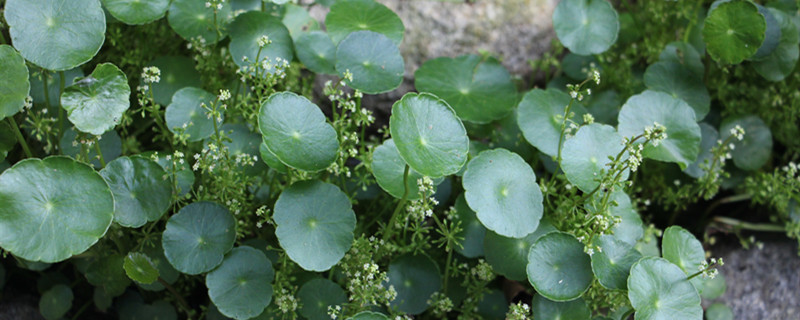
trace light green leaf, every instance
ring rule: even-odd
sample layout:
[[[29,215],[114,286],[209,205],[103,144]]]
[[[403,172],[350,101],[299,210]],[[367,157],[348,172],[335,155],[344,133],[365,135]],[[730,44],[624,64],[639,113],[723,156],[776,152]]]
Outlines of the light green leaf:
[[[710,320],[733,320],[734,318],[733,313],[730,307],[729,307],[723,303],[718,302],[710,305],[705,311],[705,319]]]
[[[336,59],[335,69],[342,78],[349,71],[352,75],[353,80],[348,82],[348,86],[369,94],[376,94],[394,90],[402,83],[405,65],[399,50],[387,37],[382,34],[370,31],[358,31],[350,34],[339,43],[336,52]]]
[[[622,138],[613,127],[601,124],[583,125],[574,136],[564,142],[562,153],[562,168],[568,181],[586,193],[594,191],[600,184],[600,180],[608,173],[610,161],[609,157],[614,158],[624,149]],[[623,181],[627,179],[629,171],[625,170],[621,177]]]
[[[338,0],[330,7],[330,11],[326,17],[325,22],[326,27],[329,34],[334,43],[339,43],[349,35],[354,32],[365,30],[371,31],[382,34],[391,40],[395,46],[399,46],[402,41],[405,28],[401,19],[393,11],[382,4],[372,0]]]
[[[556,158],[558,151],[558,147],[562,124],[566,108],[570,103],[570,96],[566,93],[553,89],[544,90],[538,89],[534,89],[525,94],[517,109],[517,123],[527,141],[543,153]],[[569,111],[575,113],[574,119],[580,119],[586,112],[582,105],[576,101],[574,101]]]
[[[127,24],[135,25],[148,23],[160,19],[165,15],[170,4],[170,0],[102,0],[104,6],[113,17]]]
[[[127,276],[138,283],[147,284],[151,284],[157,281],[159,277],[159,271],[147,255],[139,252],[134,253],[132,252],[126,256],[123,264],[123,268]]]
[[[584,245],[573,236],[562,232],[551,232],[538,239],[531,247],[528,257],[527,272],[529,281],[540,295],[554,301],[570,301],[579,298],[588,288],[594,278],[591,267],[590,256],[584,252]]]
[[[696,120],[702,120],[709,112],[711,99],[703,81],[702,74],[697,74],[680,64],[675,62],[667,62],[663,61],[652,64],[648,67],[644,75],[644,83],[649,89],[666,93],[683,100],[694,110],[696,116]]]
[[[323,31],[312,31],[301,34],[294,39],[294,43],[298,59],[310,70],[317,73],[328,74],[336,74],[335,66],[336,58],[336,47],[329,37]]]
[[[187,274],[194,275],[210,271],[222,262],[224,254],[232,249],[236,234],[235,220],[225,207],[212,202],[195,202],[184,207],[169,219],[162,237],[162,243],[165,255],[170,264],[177,270]]]
[[[13,47],[4,44],[0,46],[0,120],[15,114],[23,109],[25,101],[30,92],[31,85],[29,80],[28,69],[23,58]]]
[[[215,13],[213,8],[205,6],[206,1],[188,0],[172,0],[168,16],[168,20],[169,24],[173,30],[186,40],[190,40],[194,38],[202,38],[206,44],[213,44],[222,40],[225,36],[225,31],[229,22],[232,18],[232,13],[230,4],[225,2],[221,2],[222,8]]]
[[[177,91],[172,98],[172,102],[167,107],[165,111],[165,120],[167,125],[167,129],[176,134],[182,132],[189,135],[188,141],[198,141],[210,137],[214,132],[214,121],[217,121],[217,126],[221,126],[224,116],[224,110],[219,110],[222,114],[220,119],[211,119],[208,115],[211,113],[202,106],[204,105],[209,108],[218,99],[212,94],[198,88],[190,87],[186,87]]]
[[[688,280],[685,273],[679,268],[665,259],[656,257],[647,257],[640,260],[632,266],[628,280],[628,297],[634,309],[636,319],[651,320],[701,320],[703,311],[700,305],[701,300],[696,290]]]
[[[559,40],[572,52],[582,55],[599,54],[605,52],[616,42],[620,26],[617,12],[607,0],[562,0],[557,6],[553,14],[553,27]]]
[[[609,289],[623,290],[627,290],[627,279],[632,265],[642,258],[642,254],[635,250],[633,246],[610,235],[602,235],[595,239],[595,245],[599,248],[591,257],[591,264],[593,272],[602,286]]]
[[[130,89],[127,78],[123,72],[111,63],[98,64],[93,73],[85,78],[78,80],[72,85],[66,88],[61,96],[61,104],[68,113],[68,117],[78,130],[95,135],[101,135],[105,132],[114,128],[120,121],[123,114],[130,106]]]
[[[533,319],[558,319],[581,320],[588,320],[591,316],[591,312],[586,303],[582,298],[566,302],[557,302],[549,300],[540,294],[536,294],[533,298],[531,306]]]
[[[664,258],[676,265],[688,275],[690,275],[698,271],[705,258],[705,252],[700,242],[690,232],[683,228],[678,226],[671,226],[664,231],[662,241],[662,254]]]
[[[120,157],[109,163],[100,173],[111,188],[115,201],[115,222],[127,227],[138,228],[150,221],[158,221],[171,205],[172,191],[170,182],[164,179],[166,173],[158,163],[142,157]]]
[[[419,189],[418,180],[424,176],[410,168],[405,187],[403,184],[406,163],[400,155],[392,139],[388,139],[381,145],[375,148],[373,155],[372,169],[376,180],[380,187],[388,193],[396,198],[400,199],[405,195],[407,200],[415,200],[419,198]]]
[[[250,11],[237,16],[230,26],[230,52],[235,63],[241,67],[249,66],[255,63],[260,67],[265,59],[271,64],[278,64],[277,57],[288,62],[292,61],[294,56],[293,43],[289,31],[280,20],[267,13],[259,11]],[[271,43],[263,47],[258,46],[262,36],[268,36]],[[261,69],[262,73],[273,73],[275,69],[266,70]]]
[[[246,246],[235,248],[228,253],[220,266],[206,275],[205,283],[208,288],[208,295],[223,315],[239,320],[248,319],[259,315],[270,304],[273,293],[272,282],[275,275],[271,264],[262,251]]]

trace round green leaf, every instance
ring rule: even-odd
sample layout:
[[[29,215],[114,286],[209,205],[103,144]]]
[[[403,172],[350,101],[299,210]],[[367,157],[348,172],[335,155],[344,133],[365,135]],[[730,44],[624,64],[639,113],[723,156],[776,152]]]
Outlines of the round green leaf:
[[[767,80],[776,82],[781,81],[793,71],[800,55],[800,31],[790,15],[774,8],[767,8],[777,21],[781,31],[780,40],[777,47],[771,54],[759,61],[753,62],[753,66],[758,73]]]
[[[710,11],[704,23],[702,34],[708,52],[715,60],[729,64],[737,64],[754,55],[765,40],[766,22],[764,16],[759,13],[756,5],[749,1],[728,1],[720,4]]]
[[[22,110],[26,99],[30,92],[31,87],[28,74],[29,72],[24,59],[13,47],[6,45],[0,45],[0,120],[13,115]]]
[[[275,275],[271,264],[262,251],[246,246],[235,248],[227,254],[219,267],[207,274],[205,282],[208,289],[208,295],[223,315],[237,319],[249,319],[259,315],[270,303],[273,295],[272,282]]]
[[[658,57],[660,61],[677,63],[682,65],[696,75],[702,77],[705,69],[700,53],[689,43],[676,41],[668,44]]]
[[[279,92],[272,95],[262,103],[259,113],[258,123],[264,142],[270,151],[285,164],[296,169],[313,172],[325,169],[336,159],[339,146],[336,132],[322,112],[317,106],[306,98],[290,92]]]
[[[591,256],[591,264],[593,272],[602,286],[610,289],[627,290],[627,279],[632,265],[642,258],[642,254],[635,250],[633,246],[610,235],[602,235],[597,238],[595,244],[598,248],[595,253]]]
[[[426,256],[422,255],[413,255],[407,254],[397,258],[391,262],[388,268],[388,285],[393,286],[397,293],[396,298],[391,302],[391,306],[402,312],[414,315],[424,312],[428,307],[428,300],[432,294],[440,290],[442,286],[442,280],[437,266],[433,260]]]
[[[281,246],[292,260],[299,264],[303,269],[311,271],[324,271],[329,269],[338,262],[351,247],[353,240],[353,233],[356,223],[356,218],[349,199],[339,188],[334,185],[315,180],[296,182],[282,192],[275,204],[273,219],[277,225],[276,234]]]
[[[184,273],[193,275],[210,271],[222,262],[224,254],[232,248],[236,235],[235,220],[225,207],[212,202],[195,202],[184,207],[169,219],[162,237],[162,243],[165,255],[170,264],[177,270]]]
[[[557,302],[549,300],[540,294],[535,294],[532,300],[531,306],[533,319],[559,319],[582,320],[588,320],[591,316],[591,312],[586,303],[582,298],[566,302]]]
[[[160,237],[148,245],[143,246],[143,253],[146,254],[151,263],[156,267],[160,278],[169,284],[173,284],[178,278],[180,274],[177,270],[174,269],[165,256]],[[166,288],[159,282],[155,282],[151,284],[135,283],[140,287],[146,290],[153,291],[161,291]]]
[[[652,127],[656,123],[665,126],[667,137],[658,146],[648,143],[641,154],[645,157],[661,161],[678,163],[682,170],[695,161],[699,152],[701,134],[699,126],[696,122],[695,113],[691,107],[683,101],[661,92],[647,90],[640,94],[630,97],[621,109],[618,119],[618,132],[625,137],[633,137],[642,134],[646,127]]]
[[[700,152],[696,160],[683,171],[688,175],[694,178],[699,178],[705,175],[710,168],[713,158],[713,154],[711,153],[711,149],[716,146],[719,139],[719,134],[715,128],[705,123],[700,123],[701,135]],[[718,171],[721,169],[719,165],[717,165],[714,171]]]
[[[518,155],[504,149],[495,149],[482,152],[470,161],[463,177],[463,185],[467,202],[476,213],[478,218],[484,226],[500,235],[513,238],[522,238],[536,230],[543,213],[542,194],[533,171],[529,165]]]
[[[563,120],[566,107],[570,104],[570,96],[564,92],[552,89],[544,90],[538,89],[534,89],[525,94],[517,109],[517,123],[527,141],[532,145],[542,152],[555,158],[558,153],[558,144]],[[586,111],[577,101],[573,101],[570,111],[575,113],[575,119],[579,119]]]
[[[710,103],[711,99],[703,81],[702,74],[696,74],[680,64],[675,62],[670,62],[663,61],[652,64],[648,67],[644,75],[644,83],[649,89],[666,93],[683,100],[694,110],[696,116],[696,120],[702,120],[710,110]]]
[[[593,279],[590,258],[584,251],[584,245],[573,236],[567,233],[559,232],[551,232],[541,237],[531,246],[528,258],[527,271],[528,279],[538,293],[553,301],[569,301],[579,298],[587,290]]]
[[[679,268],[665,259],[656,257],[647,257],[640,260],[632,266],[628,280],[628,297],[635,311],[635,319],[651,319],[698,320],[702,319],[701,299],[696,290],[688,280],[686,274]]]
[[[401,157],[392,139],[388,139],[374,150],[373,155],[372,170],[376,180],[380,187],[388,193],[398,199],[403,198],[405,192],[407,200],[415,200],[419,198],[419,191],[418,180],[424,176],[410,168],[405,187],[403,184],[406,163]]]
[[[369,94],[376,94],[390,91],[395,89],[402,83],[405,65],[399,50],[395,44],[382,34],[370,31],[358,31],[350,34],[339,43],[336,52],[336,61],[335,68],[339,75],[343,77],[349,71],[352,75],[353,80],[348,82],[348,86]]]
[[[720,129],[720,138],[724,141],[733,134],[731,132],[737,124],[745,130],[744,139],[740,141],[736,138],[732,138],[731,141],[735,146],[731,153],[735,166],[741,169],[750,171],[757,170],[767,163],[771,155],[773,143],[771,131],[761,118],[755,115],[741,116],[743,117],[724,119]]]
[[[277,64],[277,58],[287,61],[293,60],[294,53],[292,39],[287,28],[283,24],[280,20],[267,13],[259,11],[249,11],[238,16],[231,24],[229,29],[230,33],[230,52],[236,64],[241,67],[249,66],[255,63],[260,66],[263,61],[266,60],[273,64]],[[268,36],[271,43],[263,47],[259,47],[259,42],[262,36]]]
[[[758,12],[765,18],[766,28],[763,42],[756,53],[748,59],[756,61],[761,60],[771,55],[778,46],[782,35],[782,30],[778,21],[771,11],[765,7],[757,3],[754,3],[758,9]]]
[[[542,236],[549,232],[558,231],[548,220],[542,219],[535,231],[521,238],[512,238],[504,237],[492,231],[487,232],[483,243],[486,261],[490,264],[495,272],[512,280],[523,281],[527,278],[526,270],[526,266],[531,245]]]
[[[598,188],[600,184],[599,180],[608,172],[609,168],[608,164],[612,161],[609,157],[615,158],[624,148],[621,137],[613,127],[601,124],[583,125],[574,136],[564,142],[562,153],[562,168],[568,181],[583,191],[588,193]],[[622,180],[627,179],[628,169],[623,173]]]
[[[502,118],[509,114],[518,102],[517,90],[507,70],[496,60],[491,58],[484,60],[479,55],[466,55],[456,58],[442,57],[426,61],[415,73],[415,86],[418,91],[433,93],[447,102],[462,120],[480,123],[485,123]]]
[[[468,258],[474,258],[484,255],[483,247],[485,235],[487,230],[479,221],[475,213],[468,205],[463,194],[457,197],[454,208],[456,209],[456,219],[461,222],[462,231],[455,236],[464,238],[460,246],[456,247],[456,251]]]
[[[14,46],[25,59],[48,70],[59,71],[67,70],[86,63],[97,54],[105,39],[106,22],[104,13],[98,0],[75,1],[65,0],[42,0],[38,1],[20,0],[8,0],[5,4],[5,19],[9,27],[9,33]]]
[[[176,133],[182,132],[189,135],[188,141],[198,141],[210,137],[214,132],[214,126],[213,121],[217,120],[218,126],[222,124],[223,119],[212,119],[208,116],[209,112],[201,105],[205,104],[209,109],[211,105],[218,97],[201,89],[192,87],[186,87],[177,91],[172,98],[172,102],[167,107],[165,113],[165,120],[168,128],[171,132]]]
[[[664,258],[676,265],[688,275],[697,272],[699,268],[705,259],[705,252],[700,242],[690,232],[683,228],[678,226],[671,226],[664,231],[662,239],[662,254]]]
[[[127,24],[135,25],[148,23],[160,19],[165,15],[170,4],[170,0],[102,0],[104,6],[113,17]]]
[[[727,283],[722,271],[713,278],[703,278],[703,289],[700,293],[701,297],[705,300],[713,300],[723,296],[727,289]]]
[[[69,286],[62,284],[58,284],[43,293],[39,301],[39,310],[43,317],[48,320],[56,320],[62,317],[71,309],[73,300],[73,293]]]
[[[710,320],[733,320],[734,318],[731,308],[724,304],[719,302],[710,305],[705,311],[705,319]]]
[[[299,36],[308,32],[320,30],[319,22],[315,18],[311,16],[308,10],[303,6],[291,3],[287,3],[284,7],[284,12],[283,17],[281,20],[288,30],[293,40],[297,39]]]
[[[158,221],[171,205],[172,188],[170,182],[164,178],[168,175],[158,163],[142,157],[120,157],[108,163],[106,167],[99,172],[109,185],[115,200],[114,221],[123,226],[137,228],[150,221]]]
[[[139,252],[134,253],[132,252],[127,255],[124,260],[123,267],[127,276],[131,279],[139,283],[146,284],[151,284],[157,281],[159,277],[159,271],[147,255]]]
[[[389,319],[386,315],[379,313],[367,311],[363,311],[359,313],[350,318],[347,319],[349,320],[389,320]]]
[[[347,302],[347,296],[344,290],[337,284],[330,280],[322,278],[317,278],[309,281],[302,285],[297,294],[298,299],[301,304],[299,312],[305,318],[311,320],[330,320],[331,316],[328,313],[328,306],[334,306],[341,305]]]
[[[28,159],[20,161],[0,175],[0,223],[0,247],[17,256],[31,261],[58,262],[85,251],[104,235],[113,220],[114,198],[108,186],[99,174],[87,165],[64,156],[54,156],[43,159]]]
[[[395,46],[399,46],[403,39],[405,28],[401,19],[393,11],[382,4],[372,0],[338,0],[330,7],[330,11],[326,17],[325,22],[329,35],[334,42],[338,43],[354,32],[367,30],[382,34],[392,41]]]
[[[93,73],[85,78],[78,80],[72,85],[66,88],[61,96],[61,104],[68,113],[68,117],[78,130],[95,135],[101,135],[105,132],[112,129],[120,122],[122,115],[130,106],[130,89],[127,78],[123,72],[111,63],[98,64]]]
[[[411,168],[424,175],[431,177],[439,177],[453,174],[459,171],[466,163],[469,146],[469,141],[464,126],[450,106],[444,101],[431,94],[408,93],[393,105],[390,120],[390,131],[395,144],[400,155]]]
[[[226,2],[221,2],[222,8],[215,14],[214,9],[205,5],[206,1],[188,0],[173,0],[169,9],[168,20],[169,24],[173,30],[186,40],[190,40],[193,38],[201,38],[208,44],[213,44],[221,40],[225,37],[225,30],[227,25],[232,17],[230,4]]]
[[[287,173],[287,166],[277,158],[267,146],[265,142],[264,143],[262,137],[262,142],[259,147],[259,152],[263,161],[271,168],[281,173]]]
[[[335,66],[336,52],[336,47],[329,37],[323,31],[310,31],[312,32],[303,33],[295,38],[294,43],[298,59],[310,70],[317,73],[328,74],[336,74]]]
[[[607,0],[563,0],[557,6],[553,14],[553,27],[559,40],[572,52],[582,55],[599,54],[605,52],[616,42],[620,26],[617,12]]]
[[[104,257],[90,264],[87,269],[85,275],[89,283],[98,287],[102,287],[105,293],[113,297],[119,296],[123,294],[128,286],[131,282],[127,276],[123,267],[124,263],[123,255],[113,254]]]
[[[182,56],[160,56],[146,66],[154,66],[160,69],[161,75],[160,82],[151,84],[154,98],[156,102],[162,105],[169,105],[175,93],[179,90],[185,87],[201,87],[202,85],[200,74],[196,71],[194,61],[190,58]]]

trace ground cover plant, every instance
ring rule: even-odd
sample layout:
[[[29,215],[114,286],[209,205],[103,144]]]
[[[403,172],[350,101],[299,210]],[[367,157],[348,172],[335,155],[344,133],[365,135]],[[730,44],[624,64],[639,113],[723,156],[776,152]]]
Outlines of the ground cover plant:
[[[719,298],[725,289],[723,261],[708,255],[705,248],[726,232],[738,236],[744,246],[759,245],[749,231],[781,232],[796,239],[800,234],[800,177],[798,173],[800,101],[800,75],[795,70],[800,48],[800,20],[796,1],[653,1],[562,0],[553,12],[554,50],[531,62],[533,81],[512,77],[497,58],[487,53],[430,59],[413,72],[415,89],[393,103],[389,119],[382,119],[361,99],[394,90],[403,82],[405,67],[400,51],[406,26],[394,12],[374,0],[289,1],[285,0],[0,0],[0,252],[0,289],[39,297],[39,312],[47,319],[117,317],[124,319],[505,319],[732,319],[730,309],[718,302],[704,309],[700,301]],[[311,5],[329,7],[323,26],[308,14]],[[742,210],[722,215],[715,208],[747,200]],[[315,78],[330,79],[315,89]]]

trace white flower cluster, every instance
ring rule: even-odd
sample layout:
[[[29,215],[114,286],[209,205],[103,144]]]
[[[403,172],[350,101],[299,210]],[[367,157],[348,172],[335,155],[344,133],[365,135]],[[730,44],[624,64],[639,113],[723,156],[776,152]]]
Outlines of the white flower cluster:
[[[519,303],[509,305],[509,310],[506,315],[506,320],[528,320],[532,319],[530,307],[526,304],[520,301]]]
[[[482,281],[490,281],[496,277],[491,266],[483,259],[479,259],[478,264],[470,270],[471,274],[477,278]]]
[[[257,41],[259,48],[263,48],[272,43],[272,42],[267,35],[261,35],[263,36],[259,37]]]
[[[216,10],[221,10],[225,1],[226,0],[210,0],[205,3],[205,7],[208,8],[213,8]]]
[[[702,272],[702,277],[707,278],[714,279],[719,273],[715,265],[719,267],[723,266],[724,262],[722,258],[716,259],[711,257],[710,262],[704,260],[698,268],[698,271]]]
[[[651,142],[654,146],[658,146],[661,142],[667,138],[666,127],[655,121],[652,126],[645,127],[644,132],[644,138]]]
[[[225,101],[230,99],[231,98],[231,94],[229,90],[225,89],[221,89],[219,95],[218,94],[218,99],[221,101]]]
[[[282,313],[286,314],[295,311],[298,307],[298,303],[296,298],[292,295],[286,289],[282,289],[280,294],[276,295],[275,302],[278,307]]]
[[[600,74],[598,70],[593,70],[592,73],[592,77],[597,86],[598,85],[599,85],[601,81],[601,79]]]
[[[637,145],[632,145],[628,148],[629,156],[626,161],[629,168],[631,172],[636,172],[641,163],[643,159],[642,153],[643,149],[643,145],[639,144],[635,144]]]
[[[590,113],[587,113],[583,115],[583,121],[586,125],[594,123],[595,119]]]
[[[454,305],[452,301],[444,293],[440,292],[434,292],[431,296],[427,301],[428,305],[433,306],[432,311],[434,315],[438,317],[445,318],[447,313],[453,310]]]
[[[741,126],[737,124],[735,127],[730,130],[730,134],[734,136],[737,140],[742,141],[744,137],[745,133],[745,131]]]
[[[159,68],[154,66],[149,66],[144,68],[141,77],[144,83],[148,84],[151,83],[156,83],[160,82],[160,78],[161,72]]]

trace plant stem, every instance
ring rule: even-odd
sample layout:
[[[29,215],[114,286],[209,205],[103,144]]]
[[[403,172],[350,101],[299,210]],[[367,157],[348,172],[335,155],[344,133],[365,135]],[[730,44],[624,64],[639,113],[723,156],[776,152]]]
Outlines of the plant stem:
[[[63,134],[64,111],[59,102],[58,115],[58,125],[57,142],[61,142],[60,141],[63,135]],[[59,84],[59,98],[63,94],[65,86],[65,76],[63,71],[59,71],[59,75],[60,79]]]
[[[394,223],[399,213],[404,206],[407,200],[408,194],[409,192],[407,184],[409,172],[410,167],[406,164],[405,166],[403,179],[404,189],[403,197],[401,199],[393,213],[389,221],[385,231],[383,235],[383,240],[386,241],[391,237],[395,223]]]
[[[745,222],[740,220],[727,217],[718,216],[713,219],[714,221],[732,226],[736,228],[754,231],[773,232],[784,232],[786,231],[785,227],[777,224],[761,223],[751,223]]]
[[[187,319],[192,319],[190,311],[192,310],[189,306],[185,299],[169,284],[163,278],[159,277],[157,281],[161,284],[169,291],[173,294],[181,305],[185,310],[187,314]]]
[[[15,134],[17,139],[22,147],[27,158],[33,158],[32,152],[31,151],[26,141],[12,115],[7,118]]]
[[[453,249],[450,249],[448,252],[445,269],[444,279],[443,288],[443,292],[446,296],[447,293],[448,287],[449,274],[452,260],[452,255]]]
[[[74,320],[79,319],[79,317],[87,308],[93,304],[93,300],[89,300],[81,306],[76,312],[71,319]]]
[[[106,165],[102,152],[99,145],[99,140],[94,142],[94,147],[96,152],[99,157],[100,165],[101,163],[101,168],[104,168]]]
[[[740,194],[736,195],[730,196],[722,198],[709,205],[708,209],[704,212],[702,221],[715,209],[720,205],[735,202],[747,200],[753,197],[749,194]]]
[[[564,135],[565,137],[566,124],[568,120],[571,107],[575,99],[571,99],[565,110],[564,117],[561,126],[560,134],[558,143],[558,147],[557,158],[558,168],[561,168],[562,156],[562,150]]]

